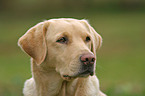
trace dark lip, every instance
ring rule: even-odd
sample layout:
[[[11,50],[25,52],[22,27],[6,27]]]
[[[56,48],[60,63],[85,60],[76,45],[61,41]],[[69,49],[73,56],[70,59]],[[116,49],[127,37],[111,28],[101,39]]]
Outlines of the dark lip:
[[[81,72],[78,72],[78,73],[72,76],[67,75],[63,75],[63,77],[65,77],[75,78],[80,77],[86,77],[90,75],[93,76],[94,72],[89,70],[90,69],[87,69]]]
[[[92,75],[91,76],[93,75],[93,71],[89,70],[91,69],[88,69],[84,70],[84,71],[79,73],[80,75],[79,74],[80,77]]]

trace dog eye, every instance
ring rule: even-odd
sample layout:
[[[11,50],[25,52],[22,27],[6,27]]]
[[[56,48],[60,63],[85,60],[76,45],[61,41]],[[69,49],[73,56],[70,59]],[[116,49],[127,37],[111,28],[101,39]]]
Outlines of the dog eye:
[[[59,39],[56,41],[56,42],[64,44],[67,44],[68,40],[67,37],[63,37]]]
[[[91,40],[89,36],[86,37],[86,42],[89,42]]]

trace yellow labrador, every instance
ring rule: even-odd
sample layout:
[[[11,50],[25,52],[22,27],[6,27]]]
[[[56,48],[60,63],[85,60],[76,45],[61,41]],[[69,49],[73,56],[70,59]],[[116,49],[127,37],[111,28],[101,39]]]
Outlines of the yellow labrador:
[[[99,48],[101,45],[102,39],[100,35],[90,26],[86,20],[81,20],[66,18],[63,18],[59,19],[53,19],[39,23],[30,29],[19,39],[18,43],[19,45],[23,50],[25,52],[30,56],[31,56],[32,78],[26,81],[23,90],[24,96],[107,96],[101,92],[99,88],[99,82],[96,76],[95,77],[96,56],[96,52]]]

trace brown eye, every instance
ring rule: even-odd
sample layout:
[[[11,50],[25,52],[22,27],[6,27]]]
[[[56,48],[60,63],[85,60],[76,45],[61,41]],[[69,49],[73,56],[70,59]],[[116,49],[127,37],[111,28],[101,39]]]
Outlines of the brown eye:
[[[91,40],[89,36],[86,37],[86,42],[89,42]]]
[[[63,37],[59,39],[56,41],[56,42],[64,44],[67,44],[68,40],[67,37]]]

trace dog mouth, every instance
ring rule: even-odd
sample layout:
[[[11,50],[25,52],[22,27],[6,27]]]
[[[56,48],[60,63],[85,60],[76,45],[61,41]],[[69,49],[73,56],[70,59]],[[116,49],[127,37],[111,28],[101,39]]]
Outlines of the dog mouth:
[[[90,76],[88,75],[93,76],[94,74],[95,73],[91,70],[88,69],[81,71],[76,74],[72,76],[67,75],[63,75],[63,79],[69,81],[78,77],[83,77],[81,78],[86,77]]]
[[[89,76],[93,76],[94,72],[88,69],[89,70],[85,70],[79,73],[78,76],[79,77],[85,77],[91,75]]]
[[[94,73],[93,70],[92,70],[88,68],[88,69],[78,72],[75,76],[74,74],[74,77],[86,77],[90,75],[91,76],[93,76]]]

